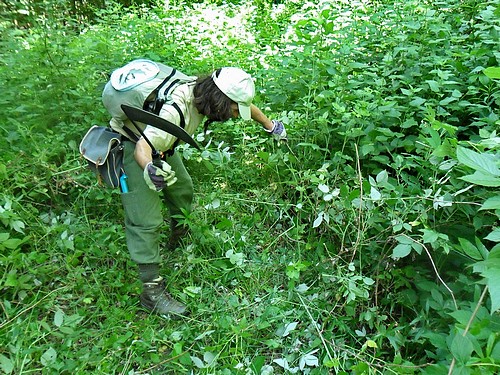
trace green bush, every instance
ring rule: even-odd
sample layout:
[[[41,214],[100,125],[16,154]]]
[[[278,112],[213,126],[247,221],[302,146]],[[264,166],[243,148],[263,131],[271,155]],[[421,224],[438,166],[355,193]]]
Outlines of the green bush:
[[[498,5],[495,1],[327,2],[309,3],[289,0],[280,5],[269,2],[181,2],[132,4],[107,3],[99,8],[75,8],[63,1],[37,10],[40,3],[5,3],[2,9],[1,69],[2,105],[0,177],[0,305],[0,368],[3,373],[111,373],[310,374],[441,373],[495,374],[500,366],[499,311],[500,304],[499,255],[499,102]],[[100,102],[100,92],[112,69],[137,56],[158,59],[192,74],[207,73],[224,64],[242,66],[255,76],[259,90],[255,103],[286,124],[290,141],[277,144],[253,124],[237,121],[213,125],[208,134],[196,134],[205,149],[200,153],[184,145],[179,148],[196,184],[195,210],[180,219],[192,229],[183,251],[165,255],[165,272],[171,292],[189,305],[193,315],[182,321],[168,321],[141,311],[135,297],[140,291],[134,264],[129,260],[125,244],[119,193],[100,188],[78,154],[78,143],[90,125],[107,123],[108,117]]]

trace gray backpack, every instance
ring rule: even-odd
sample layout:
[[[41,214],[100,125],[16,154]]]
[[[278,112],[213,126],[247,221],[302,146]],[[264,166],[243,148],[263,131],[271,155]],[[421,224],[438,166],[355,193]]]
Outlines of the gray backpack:
[[[123,92],[129,91],[142,84],[158,84],[154,90],[155,98],[151,101],[144,101],[141,109],[127,104],[131,103],[121,103],[120,107],[123,112],[132,122],[136,128],[153,150],[153,158],[158,158],[159,154],[154,148],[135,121],[157,127],[177,137],[176,141],[169,154],[170,156],[181,139],[199,150],[199,147],[189,134],[184,131],[185,124],[184,115],[176,103],[170,97],[173,90],[180,84],[191,81],[196,77],[191,77],[163,64],[158,64],[148,60],[140,59],[131,62],[123,67],[112,72],[110,82],[115,90]],[[87,161],[89,167],[97,176],[99,182],[113,188],[121,186],[123,193],[126,177],[122,168],[123,147],[121,135],[108,127],[94,125],[88,131],[80,143],[80,152]],[[157,116],[164,104],[172,105],[178,112],[180,119],[180,127],[164,119]],[[131,141],[137,141],[137,135],[123,127]]]

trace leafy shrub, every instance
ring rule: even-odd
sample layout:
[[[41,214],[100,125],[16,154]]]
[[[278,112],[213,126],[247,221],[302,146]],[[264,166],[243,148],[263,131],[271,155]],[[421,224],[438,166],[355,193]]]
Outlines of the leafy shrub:
[[[274,6],[267,2],[214,4],[174,2],[128,9],[114,2],[92,13],[92,21],[59,22],[57,17],[2,24],[2,106],[6,108],[0,141],[4,153],[0,165],[0,248],[2,307],[0,366],[3,372],[112,373],[195,372],[224,374],[325,373],[496,373],[500,359],[498,332],[499,285],[498,240],[499,195],[498,84],[498,3],[449,0],[445,2],[290,2]],[[184,145],[180,149],[196,183],[196,209],[180,218],[192,231],[183,251],[166,255],[164,271],[172,292],[189,305],[194,314],[187,321],[166,321],[139,310],[135,296],[140,289],[124,243],[119,194],[99,188],[78,157],[77,145],[88,126],[109,120],[100,103],[100,91],[110,71],[127,60],[142,56],[165,61],[191,74],[208,72],[221,65],[240,65],[256,76],[259,92],[255,102],[288,126],[289,142],[276,144],[252,125],[238,121],[215,125],[207,135],[197,135],[205,147],[201,154]]]

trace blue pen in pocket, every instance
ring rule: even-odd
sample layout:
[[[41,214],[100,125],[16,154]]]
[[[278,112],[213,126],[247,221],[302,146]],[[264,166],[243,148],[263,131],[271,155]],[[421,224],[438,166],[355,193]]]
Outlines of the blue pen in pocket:
[[[120,184],[122,193],[127,193],[129,192],[128,189],[127,181],[126,181],[128,177],[124,174],[122,174],[122,176],[120,178]]]

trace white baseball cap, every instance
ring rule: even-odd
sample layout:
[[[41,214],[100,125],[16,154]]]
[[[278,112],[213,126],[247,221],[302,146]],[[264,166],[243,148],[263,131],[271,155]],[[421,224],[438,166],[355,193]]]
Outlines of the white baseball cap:
[[[255,86],[252,77],[247,73],[239,68],[229,67],[220,68],[219,74],[216,74],[217,71],[212,74],[212,78],[219,89],[232,100],[238,104],[239,113],[244,120],[251,120],[251,111],[250,107],[255,94]]]

